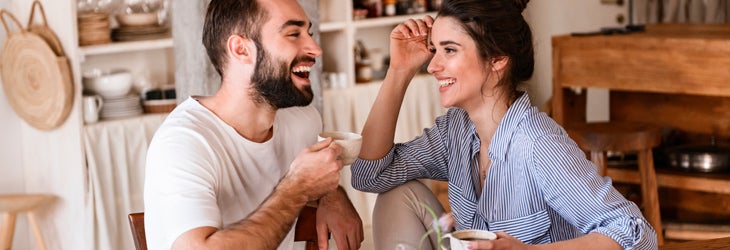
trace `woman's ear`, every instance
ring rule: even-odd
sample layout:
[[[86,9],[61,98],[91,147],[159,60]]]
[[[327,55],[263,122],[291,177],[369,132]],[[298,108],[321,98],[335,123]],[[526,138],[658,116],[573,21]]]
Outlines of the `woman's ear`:
[[[255,47],[253,42],[249,39],[240,35],[231,35],[227,41],[227,52],[231,59],[241,63],[247,64],[251,64],[255,63],[256,56],[255,55]]]
[[[491,59],[492,71],[502,71],[506,68],[507,64],[509,61],[509,57],[505,56],[498,56]]]

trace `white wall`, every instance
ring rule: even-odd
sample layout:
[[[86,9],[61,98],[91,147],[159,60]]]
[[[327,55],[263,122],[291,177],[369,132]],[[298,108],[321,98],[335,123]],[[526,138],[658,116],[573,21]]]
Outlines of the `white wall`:
[[[21,120],[14,112],[10,106],[5,95],[4,90],[0,88],[0,128],[0,157],[1,161],[0,166],[0,194],[15,193],[21,193],[25,192],[24,170],[21,160],[21,146],[22,141],[21,130]],[[25,217],[21,216],[16,221],[16,233],[14,239],[14,246],[19,249],[25,249],[29,248],[29,243],[27,222]],[[0,27],[0,44],[4,44],[7,37],[6,31]],[[7,1],[0,1],[0,8],[5,9],[11,9],[11,3]],[[0,84],[2,80],[0,77]]]
[[[71,113],[65,123],[55,129],[48,131],[40,131],[30,126],[19,118],[12,110],[3,91],[0,95],[0,156],[0,193],[49,193],[60,197],[50,208],[39,211],[38,217],[47,246],[51,249],[89,249],[83,244],[84,230],[87,223],[84,219],[86,185],[85,187],[86,173],[81,150],[81,123],[79,98],[80,92],[80,81],[75,78],[75,99]],[[74,17],[76,0],[41,0],[50,26],[58,36],[67,55],[77,55],[76,25]],[[33,0],[1,0],[0,6],[15,15],[24,26],[27,22]],[[30,233],[25,225],[25,217],[21,216],[19,220],[20,224],[16,231],[14,249],[35,249],[34,243],[28,241]],[[74,56],[70,57],[73,76],[78,76],[78,59]],[[5,44],[5,31],[0,31],[0,43]]]
[[[551,36],[560,35],[576,32],[596,31],[603,27],[617,27],[625,25],[616,23],[616,17],[620,12],[626,16],[628,6],[622,6],[601,4],[599,0],[534,0],[529,2],[524,13],[532,29],[535,48],[535,72],[532,79],[528,82],[531,98],[535,105],[544,105],[552,95],[552,59]],[[587,120],[608,120],[608,95],[606,91],[590,90],[587,116]]]

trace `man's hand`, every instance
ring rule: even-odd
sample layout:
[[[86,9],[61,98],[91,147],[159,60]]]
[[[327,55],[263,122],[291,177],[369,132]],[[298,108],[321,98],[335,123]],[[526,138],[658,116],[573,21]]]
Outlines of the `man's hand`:
[[[331,192],[337,188],[340,176],[339,172],[343,166],[342,160],[337,160],[338,156],[342,153],[343,149],[330,138],[328,138],[302,150],[295,160],[291,163],[289,172],[282,181],[281,185],[293,188],[302,194],[307,196],[308,201],[314,201]]]
[[[316,219],[319,249],[328,249],[328,233],[332,232],[338,250],[359,249],[364,238],[362,222],[358,214],[342,188],[338,189],[326,195],[320,200],[317,212]]]

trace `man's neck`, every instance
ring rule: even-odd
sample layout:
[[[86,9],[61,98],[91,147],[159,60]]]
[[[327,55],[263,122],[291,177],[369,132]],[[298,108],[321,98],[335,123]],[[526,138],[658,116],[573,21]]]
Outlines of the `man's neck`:
[[[202,105],[210,110],[226,123],[232,127],[243,137],[251,141],[260,143],[269,140],[273,134],[273,122],[277,111],[265,103],[256,103],[251,97],[249,91],[245,91],[240,87],[235,87],[228,83],[224,82],[221,86],[221,88],[214,96],[203,98],[199,100]]]

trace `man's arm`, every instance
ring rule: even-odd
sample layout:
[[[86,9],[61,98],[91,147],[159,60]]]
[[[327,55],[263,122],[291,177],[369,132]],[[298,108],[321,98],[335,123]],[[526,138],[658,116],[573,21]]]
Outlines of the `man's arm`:
[[[339,182],[339,171],[342,167],[342,160],[337,160],[337,156],[341,154],[342,148],[332,143],[332,139],[329,138],[304,149],[292,163],[289,171],[266,200],[253,212],[246,218],[223,229],[212,227],[201,227],[190,230],[182,234],[174,241],[172,249],[276,249],[291,229],[294,221],[302,208],[307,202],[316,200],[329,193],[335,192]]]
[[[320,199],[317,211],[317,230],[319,249],[328,249],[328,235],[331,231],[338,249],[342,250],[353,249],[359,249],[364,238],[362,221],[343,188],[341,186],[336,190],[329,193]]]
[[[308,201],[307,196],[293,185],[283,181],[265,201],[261,206],[246,218],[226,228],[219,230],[214,227],[201,227],[183,233],[173,244],[172,249],[276,249],[290,230],[301,209]]]

